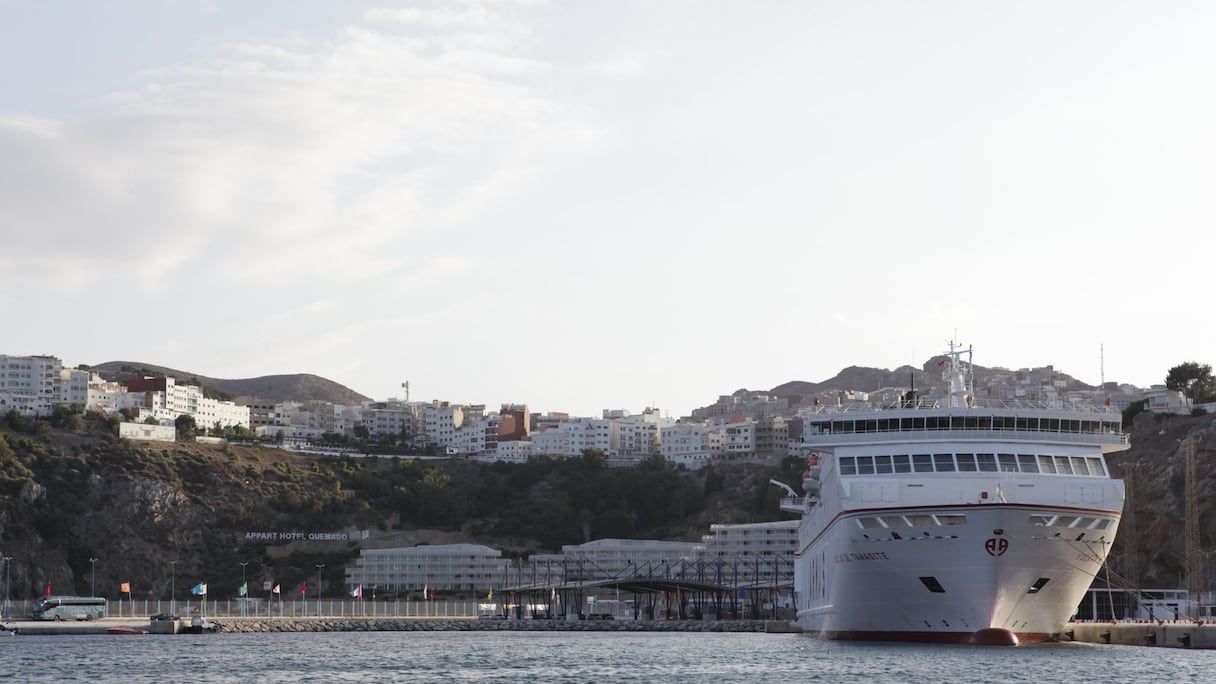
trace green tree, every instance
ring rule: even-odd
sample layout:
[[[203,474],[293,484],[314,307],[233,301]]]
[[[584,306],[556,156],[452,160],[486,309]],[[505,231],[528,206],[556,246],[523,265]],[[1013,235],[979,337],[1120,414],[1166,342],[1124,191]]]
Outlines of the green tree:
[[[175,421],[175,426],[178,438],[182,440],[193,440],[197,432],[197,425],[193,416],[188,414],[180,414]]]
[[[1195,404],[1208,402],[1216,398],[1216,387],[1213,380],[1211,365],[1194,362],[1185,362],[1168,370],[1166,378],[1166,385],[1168,389],[1183,391]]]

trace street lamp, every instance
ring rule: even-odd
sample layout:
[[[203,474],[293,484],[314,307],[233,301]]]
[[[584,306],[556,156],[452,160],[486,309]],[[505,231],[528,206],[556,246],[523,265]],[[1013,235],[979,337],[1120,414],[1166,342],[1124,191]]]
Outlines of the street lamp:
[[[99,559],[94,557],[90,557],[89,561],[91,565],[91,596],[96,597],[95,584],[95,564]]]
[[[12,557],[8,556],[1,557],[5,565],[5,598],[1,617],[6,620],[11,618],[11,596],[10,573],[10,568]]]
[[[321,617],[321,605],[322,575],[321,571],[326,566],[323,564],[317,564],[316,567],[318,571],[318,585],[317,608],[317,616]]]
[[[241,587],[240,598],[245,599],[241,601],[241,613],[243,617],[246,613],[246,605],[248,596],[248,592],[246,578],[246,567],[250,562],[241,562],[240,565],[242,568],[242,583]]]
[[[175,617],[177,614],[175,600],[175,565],[180,561],[174,560],[169,563],[171,567],[171,605],[170,614]]]

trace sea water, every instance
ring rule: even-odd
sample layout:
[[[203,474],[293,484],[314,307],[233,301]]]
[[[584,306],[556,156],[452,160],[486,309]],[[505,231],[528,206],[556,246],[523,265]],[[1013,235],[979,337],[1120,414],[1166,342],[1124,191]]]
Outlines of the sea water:
[[[341,633],[302,633],[106,636],[11,636],[0,642],[0,682],[244,683],[349,682],[634,682],[678,683],[841,682],[1216,682],[1216,651],[1059,643],[1012,648],[825,641],[799,634],[606,632],[349,632]]]

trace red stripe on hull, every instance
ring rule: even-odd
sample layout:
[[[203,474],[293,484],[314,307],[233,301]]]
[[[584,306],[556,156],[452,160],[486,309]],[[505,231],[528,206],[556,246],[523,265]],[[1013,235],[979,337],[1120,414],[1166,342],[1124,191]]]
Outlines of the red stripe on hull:
[[[818,633],[819,637],[836,640],[869,641],[888,641],[918,643],[999,645],[1013,645],[1045,642],[1058,640],[1058,635],[1045,633],[1034,633],[1028,632],[1012,633],[1005,630],[981,630],[981,632],[999,631],[1014,637],[1012,641],[999,639],[999,635],[986,636],[978,632],[926,632],[904,631],[866,631],[822,632]]]

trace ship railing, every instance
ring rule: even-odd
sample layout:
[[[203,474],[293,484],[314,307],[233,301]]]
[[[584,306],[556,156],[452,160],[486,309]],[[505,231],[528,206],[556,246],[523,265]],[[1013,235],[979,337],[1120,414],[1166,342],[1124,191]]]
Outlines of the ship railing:
[[[795,512],[799,512],[803,510],[805,505],[805,497],[784,497],[780,500],[779,507],[783,510]]]
[[[1058,411],[1091,414],[1121,414],[1121,410],[1114,406],[1100,405],[1086,403],[1051,401],[983,399],[974,401],[969,407],[949,407],[947,397],[932,400],[923,398],[912,401],[885,401],[851,402],[837,405],[821,404],[799,411],[810,415],[831,414],[840,414],[900,410],[939,410],[953,408],[972,410],[977,408],[1046,411]]]
[[[970,441],[1047,441],[1108,446],[1128,446],[1130,442],[1128,433],[1098,433],[1032,430],[984,430],[922,429],[804,434],[803,444],[812,449],[823,442],[832,444],[858,442],[872,443],[887,438],[893,441],[906,441],[913,438],[919,441],[933,441],[949,438],[953,439],[964,438]]]

